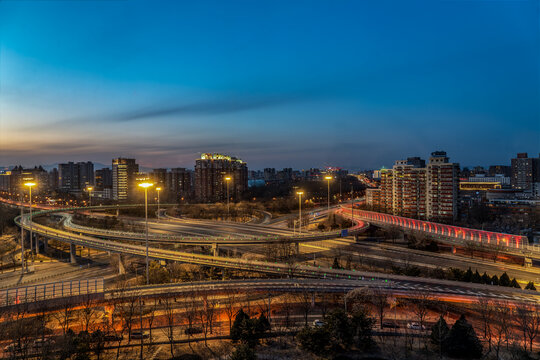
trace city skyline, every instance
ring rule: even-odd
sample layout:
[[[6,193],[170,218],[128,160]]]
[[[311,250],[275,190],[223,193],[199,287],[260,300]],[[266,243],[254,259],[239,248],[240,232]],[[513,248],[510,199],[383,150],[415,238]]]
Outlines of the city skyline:
[[[115,156],[137,157],[142,167],[190,166],[194,157],[203,152],[235,153],[253,168],[335,166],[352,169],[364,169],[386,167],[402,155],[418,156],[441,148],[464,166],[498,163],[520,152],[537,153],[540,141],[538,55],[537,3],[530,1],[508,2],[459,1],[437,2],[346,2],[334,7],[325,2],[284,4],[234,2],[226,6],[218,4],[161,3],[149,9],[139,2],[1,2],[0,123],[0,165],[31,164],[89,160],[106,164]]]

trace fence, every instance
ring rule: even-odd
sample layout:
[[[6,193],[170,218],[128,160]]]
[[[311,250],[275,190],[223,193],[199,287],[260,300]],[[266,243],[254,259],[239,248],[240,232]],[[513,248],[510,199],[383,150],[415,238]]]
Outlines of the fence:
[[[0,306],[6,306],[18,304],[52,299],[66,297],[82,295],[100,293],[104,291],[104,278],[93,278],[95,279],[74,280],[48,283],[21,287],[4,289],[0,290]]]

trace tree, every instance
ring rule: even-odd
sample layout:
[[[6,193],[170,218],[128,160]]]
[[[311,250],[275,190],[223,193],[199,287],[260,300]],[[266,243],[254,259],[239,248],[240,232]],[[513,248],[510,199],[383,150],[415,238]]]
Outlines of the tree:
[[[514,288],[518,288],[521,289],[521,287],[515,278],[513,278],[512,281],[511,281],[509,286]]]
[[[310,313],[312,309],[312,302],[313,294],[307,291],[308,290],[303,290],[295,296],[303,315],[304,319],[304,325],[307,326],[308,324],[308,318]]]
[[[491,277],[486,273],[488,272],[484,272],[484,274],[482,276],[482,281],[480,281],[484,284],[490,284],[491,281]]]
[[[443,347],[446,354],[452,357],[470,359],[476,359],[481,357],[483,348],[481,343],[476,334],[472,325],[467,322],[463,314],[454,324],[448,334],[448,335],[444,341],[444,345]]]
[[[229,359],[232,360],[256,360],[257,358],[255,351],[246,344],[240,344],[231,355]]]
[[[370,297],[370,301],[374,306],[377,310],[378,315],[379,317],[380,325],[381,329],[383,326],[383,322],[385,309],[389,306],[388,299],[388,294],[386,293],[382,290],[377,288],[373,290],[371,295]]]
[[[174,357],[174,346],[175,336],[176,316],[175,311],[174,304],[172,300],[169,296],[165,295],[160,299],[163,306],[164,317],[165,321],[165,325],[162,329],[162,331],[169,341],[170,350],[171,354],[171,357]]]
[[[330,330],[325,326],[323,327],[312,327],[314,328],[305,327],[296,335],[296,339],[301,349],[320,356],[326,354],[329,350],[329,345],[331,341]]]
[[[471,280],[471,282],[476,283],[480,283],[482,282],[482,278],[477,269],[473,274]]]
[[[494,307],[492,303],[486,298],[480,298],[478,301],[477,307],[483,326],[483,336],[484,340],[488,342],[489,350],[491,352],[492,340],[492,334],[493,336],[492,326],[494,311]]]
[[[439,350],[439,357],[442,358],[443,343],[445,340],[449,332],[449,328],[443,316],[441,315],[436,323],[432,326],[431,330],[430,339],[433,344],[438,346]]]
[[[533,307],[521,307],[517,308],[516,312],[517,318],[517,323],[521,330],[523,334],[524,340],[524,350],[527,351],[527,341],[529,341],[531,353],[533,349],[532,349],[534,340],[538,335],[540,331],[540,309],[537,305]]]
[[[361,350],[369,350],[375,347],[375,343],[372,337],[372,330],[375,320],[369,317],[366,309],[361,309],[355,312],[354,312],[350,321],[354,332],[354,342],[357,348]]]
[[[236,316],[236,317],[231,330],[231,339],[235,342],[240,342],[247,345],[252,348],[256,346],[259,342],[259,340],[270,327],[267,319],[263,314],[257,319],[251,319],[241,308]]]
[[[509,277],[507,273],[505,271],[501,276],[499,280],[499,285],[502,286],[509,287],[511,282]]]
[[[345,311],[340,308],[331,311],[327,316],[325,325],[328,329],[330,333],[331,341],[334,346],[332,347],[341,347],[347,349],[352,345],[354,338],[355,333],[353,328]]]
[[[536,288],[533,281],[531,281],[526,285],[525,289],[527,290],[531,290],[536,291]]]
[[[497,285],[497,287],[500,283],[499,282],[499,277],[498,279],[497,275],[493,275],[492,279],[491,277],[491,282],[489,282],[493,285]]]
[[[92,351],[96,356],[97,360],[100,360],[101,355],[104,351],[105,339],[104,335],[102,331],[99,329],[92,333],[91,338],[91,347]]]

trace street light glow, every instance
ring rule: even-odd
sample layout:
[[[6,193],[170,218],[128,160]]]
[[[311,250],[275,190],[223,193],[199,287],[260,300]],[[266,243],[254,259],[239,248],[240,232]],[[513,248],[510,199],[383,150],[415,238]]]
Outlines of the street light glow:
[[[85,189],[90,192],[91,191],[93,190],[93,187],[91,186],[89,186]]]
[[[226,181],[230,181],[231,179],[232,178],[228,176],[226,177],[225,178]]]
[[[30,187],[34,186],[37,184],[33,182],[28,182],[24,184],[25,186]]]
[[[298,195],[302,195],[305,193],[302,191],[297,191],[296,194]]]
[[[156,189],[158,192],[161,191],[161,187],[157,187]]]
[[[140,183],[137,185],[143,188],[148,188],[154,185],[153,183],[143,182],[145,183]]]
[[[325,176],[325,178],[323,179],[327,180],[331,180],[332,178],[332,176]]]

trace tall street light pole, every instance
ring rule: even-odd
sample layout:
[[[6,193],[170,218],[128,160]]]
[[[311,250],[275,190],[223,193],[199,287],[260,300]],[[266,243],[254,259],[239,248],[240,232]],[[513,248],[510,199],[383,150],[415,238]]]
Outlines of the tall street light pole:
[[[21,213],[21,270],[23,275],[25,271],[25,270],[24,241],[24,228],[22,225],[24,212],[23,199],[23,195],[22,192],[20,197]]]
[[[302,221],[301,214],[302,214],[301,207],[301,200],[303,193],[303,191],[298,191],[297,194],[299,197],[299,234],[301,234],[302,225]]]
[[[330,211],[330,180],[333,178],[330,176],[325,176],[326,181],[327,179],[328,185],[327,201],[328,205],[328,214]]]
[[[28,182],[23,185],[27,186],[29,189],[29,202],[30,210],[29,214],[30,228],[30,237],[31,251],[33,251],[33,238],[32,219],[32,187],[36,185],[36,183],[32,182]],[[36,248],[36,253],[38,252]],[[32,262],[33,260],[33,255],[32,257]]]
[[[147,205],[148,201],[147,202],[148,195],[147,197],[148,188],[154,185],[152,184],[154,183],[140,183],[139,186],[143,188],[145,192],[145,229],[146,251],[146,283],[148,286],[149,282],[149,256],[148,237],[148,209]]]
[[[228,220],[230,217],[230,209],[229,202],[230,198],[229,193],[229,184],[231,180],[231,178],[230,176],[226,176],[225,179],[227,186],[227,210]]]
[[[87,186],[86,189],[88,191],[89,197],[89,207],[93,206],[92,205],[92,195],[93,187],[91,186]],[[91,213],[91,208],[90,211]]]
[[[159,223],[160,215],[160,195],[161,187],[156,187],[157,195],[157,220]]]

